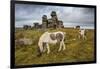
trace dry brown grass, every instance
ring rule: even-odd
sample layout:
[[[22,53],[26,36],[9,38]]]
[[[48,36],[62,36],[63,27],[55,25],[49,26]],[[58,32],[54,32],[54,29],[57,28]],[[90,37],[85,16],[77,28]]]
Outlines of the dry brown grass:
[[[47,53],[42,53],[44,54],[40,57],[37,57],[38,52],[37,49],[38,48],[37,43],[39,38],[42,34],[45,31],[37,30],[16,30],[15,36],[17,40],[18,39],[19,39],[23,37],[23,36],[25,37],[33,40],[33,44],[32,45],[24,46],[16,46],[15,49],[15,64],[18,65],[23,65],[38,64],[56,63],[73,62],[78,62],[89,61],[93,61],[94,59],[94,30],[87,30],[87,34],[86,35],[87,39],[86,40],[82,40],[77,38],[78,32],[77,34],[78,30],[74,29],[61,29],[55,30],[51,29],[53,30],[47,30],[51,32],[52,31],[56,31],[60,30],[66,32],[65,42],[66,48],[66,50],[65,51],[57,52],[57,51],[59,47],[60,46],[54,45],[50,45],[50,47],[51,51],[49,55],[45,54]],[[76,39],[77,40],[72,40],[72,39]]]

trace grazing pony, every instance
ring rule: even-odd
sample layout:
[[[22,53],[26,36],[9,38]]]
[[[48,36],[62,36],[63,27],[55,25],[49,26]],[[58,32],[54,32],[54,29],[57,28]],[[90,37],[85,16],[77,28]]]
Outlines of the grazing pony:
[[[86,30],[84,29],[80,29],[79,32],[79,39],[82,38],[83,40],[86,39]]]
[[[60,43],[60,47],[59,47],[58,51],[61,51],[62,47],[64,51],[65,50],[64,37],[65,32],[57,31],[59,32],[51,32],[53,33],[47,32],[43,33],[39,39],[38,44],[40,55],[43,54],[41,53],[45,51],[44,47],[47,48],[47,54],[51,53],[50,52],[49,44],[53,44]]]

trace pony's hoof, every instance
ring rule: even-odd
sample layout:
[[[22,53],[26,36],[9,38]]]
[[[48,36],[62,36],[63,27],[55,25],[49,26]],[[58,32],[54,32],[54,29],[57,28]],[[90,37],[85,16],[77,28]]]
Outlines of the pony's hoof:
[[[61,50],[58,50],[59,53]]]
[[[63,51],[65,50],[67,49],[63,49]]]
[[[47,52],[48,55],[50,52]]]

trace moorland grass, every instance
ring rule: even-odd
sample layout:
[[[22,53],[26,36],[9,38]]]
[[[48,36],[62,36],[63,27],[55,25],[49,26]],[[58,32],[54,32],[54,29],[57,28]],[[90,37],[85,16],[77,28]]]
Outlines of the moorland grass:
[[[50,50],[51,50],[50,54],[46,54],[46,52],[40,57],[37,56],[38,52],[38,45],[37,45],[39,38],[44,32],[45,31],[33,29],[31,30],[25,30],[21,29],[20,31],[20,29],[18,30],[16,29],[15,35],[15,39],[19,39],[24,37],[27,38],[32,39],[33,43],[32,45],[18,46],[17,44],[15,47],[15,64],[18,65],[24,65],[37,64],[41,64],[56,63],[61,63],[68,62],[66,63],[75,62],[91,61],[95,60],[94,59],[94,30],[85,30],[87,31],[86,34],[87,39],[83,40],[78,38],[78,30],[76,29],[55,29],[57,30],[53,29],[48,29],[47,31],[51,32],[58,31],[62,31],[66,32],[65,36],[65,40],[66,50],[59,52],[58,51],[59,46],[58,45],[54,45],[50,44]],[[76,40],[73,40],[74,39]]]

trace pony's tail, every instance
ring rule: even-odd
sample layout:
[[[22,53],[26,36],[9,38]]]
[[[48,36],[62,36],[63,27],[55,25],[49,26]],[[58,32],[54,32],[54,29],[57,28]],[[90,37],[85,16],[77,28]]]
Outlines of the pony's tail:
[[[40,40],[38,43],[38,52],[39,52],[38,56],[41,56],[43,51],[43,44]]]

